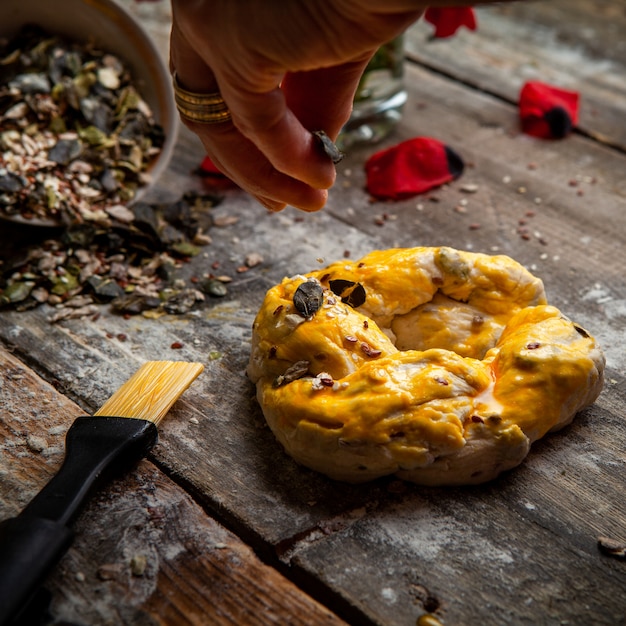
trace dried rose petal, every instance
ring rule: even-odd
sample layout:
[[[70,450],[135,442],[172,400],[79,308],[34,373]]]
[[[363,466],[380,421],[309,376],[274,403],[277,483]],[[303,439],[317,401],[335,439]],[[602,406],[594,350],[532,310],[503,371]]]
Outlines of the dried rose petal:
[[[523,133],[545,139],[561,139],[568,135],[578,122],[579,96],[577,92],[567,90],[537,81],[530,81],[524,84],[519,97],[519,111]]]
[[[366,163],[367,187],[369,193],[376,198],[398,200],[422,193],[459,177],[463,173],[464,163],[460,156],[450,148],[438,140],[426,137],[417,137],[400,143],[392,147],[373,154]]]
[[[475,13],[471,7],[449,8],[431,8],[426,9],[424,20],[435,26],[435,31],[432,38],[446,38],[454,35],[460,27],[465,27],[472,31],[476,31],[477,23]]]

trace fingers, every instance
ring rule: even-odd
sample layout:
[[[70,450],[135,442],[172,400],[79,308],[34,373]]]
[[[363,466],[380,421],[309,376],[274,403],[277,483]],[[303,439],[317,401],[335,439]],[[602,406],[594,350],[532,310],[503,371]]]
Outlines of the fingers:
[[[371,56],[369,53],[359,60],[337,66],[306,72],[288,74],[283,81],[282,87],[288,107],[308,130],[323,130],[334,140],[350,117],[354,96],[363,72]]]
[[[323,207],[327,198],[326,189],[334,183],[335,171],[332,163],[317,146],[313,137],[287,108],[282,93],[260,94],[243,103],[240,95],[227,88],[220,90],[231,112],[234,121],[215,124],[198,124],[183,118],[183,122],[199,137],[215,164],[240,187],[254,196],[271,211],[281,210],[288,203],[305,211],[316,211]],[[215,75],[202,59],[187,43],[179,29],[174,24],[171,36],[171,68],[176,71],[179,84],[191,92],[206,93],[220,91]],[[244,125],[250,137],[241,132],[239,124]]]
[[[327,199],[327,191],[313,188],[276,170],[255,145],[237,132],[231,124],[224,124],[205,126],[191,123],[187,125],[199,136],[209,155],[217,167],[227,176],[252,195],[262,204],[271,211],[279,211],[288,204],[308,212],[320,210],[325,204]]]

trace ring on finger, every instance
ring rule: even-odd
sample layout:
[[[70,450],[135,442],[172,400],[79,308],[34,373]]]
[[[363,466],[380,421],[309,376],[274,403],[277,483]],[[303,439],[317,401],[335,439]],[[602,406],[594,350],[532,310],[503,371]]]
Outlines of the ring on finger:
[[[192,122],[206,124],[215,124],[229,121],[232,118],[230,112],[224,100],[219,92],[209,93],[198,93],[192,92],[181,87],[178,81],[175,71],[172,77],[175,101],[176,106],[181,116],[185,119]]]

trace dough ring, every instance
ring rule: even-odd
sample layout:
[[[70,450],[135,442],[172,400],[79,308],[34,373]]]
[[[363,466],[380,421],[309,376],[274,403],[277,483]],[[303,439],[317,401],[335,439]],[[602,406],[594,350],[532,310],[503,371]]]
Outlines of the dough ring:
[[[390,474],[417,483],[431,485],[480,484],[517,465],[525,458],[533,441],[570,423],[576,413],[596,400],[603,385],[604,356],[591,335],[547,303],[542,282],[510,258],[439,248],[421,248],[374,251],[359,261],[341,261],[306,275],[296,275],[269,290],[254,323],[251,358],[247,370],[268,424],[288,453],[301,464],[339,480],[362,482]]]

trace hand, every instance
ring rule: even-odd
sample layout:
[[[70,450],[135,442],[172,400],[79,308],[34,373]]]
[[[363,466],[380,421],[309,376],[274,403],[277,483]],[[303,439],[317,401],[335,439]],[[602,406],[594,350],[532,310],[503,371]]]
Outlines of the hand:
[[[181,86],[193,92],[204,93],[219,91],[230,109],[233,121],[216,124],[185,123],[200,137],[208,154],[220,170],[271,210],[281,210],[287,203],[308,211],[319,210],[326,202],[327,190],[335,180],[335,168],[310,132],[322,129],[334,140],[350,115],[354,93],[367,62],[379,46],[404,30],[420,13],[414,10],[391,13],[386,9],[367,9],[378,3],[320,0],[269,2],[262,0],[173,0],[173,25],[171,39],[171,65]]]
[[[220,170],[270,210],[277,211],[290,204],[308,212],[322,208],[335,178],[335,166],[320,148],[311,132],[323,129],[334,141],[351,113],[353,97],[363,71],[377,48],[401,33],[420,16],[426,7],[424,2],[413,0],[279,0],[172,0],[173,13],[170,64],[181,87],[196,93],[220,92],[232,116],[232,120],[215,124],[201,124],[184,120],[187,126],[199,136],[209,156]],[[445,5],[444,1],[432,0],[428,6]]]

